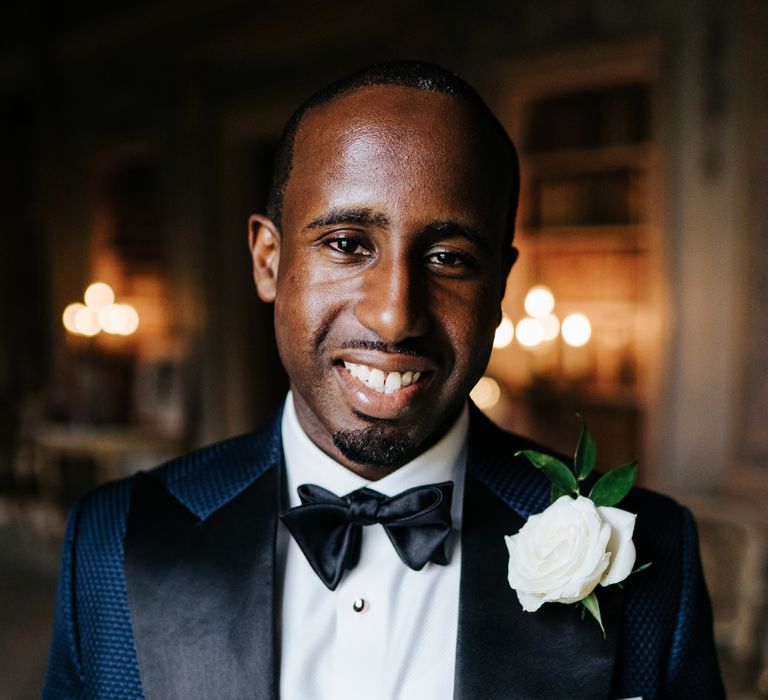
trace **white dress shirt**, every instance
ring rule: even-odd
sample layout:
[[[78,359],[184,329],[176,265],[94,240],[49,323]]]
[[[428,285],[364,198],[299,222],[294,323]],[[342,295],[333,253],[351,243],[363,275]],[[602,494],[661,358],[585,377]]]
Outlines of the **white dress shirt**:
[[[290,507],[301,505],[296,490],[302,483],[313,483],[342,496],[365,486],[391,497],[408,488],[450,480],[454,482],[452,513],[454,530],[448,540],[449,565],[442,566],[430,562],[418,573],[407,567],[399,558],[381,525],[364,526],[360,559],[356,567],[346,573],[335,591],[328,590],[308,563],[301,550],[281,523],[278,534],[278,555],[285,564],[282,592],[280,696],[283,700],[448,700],[453,694],[461,554],[459,532],[461,523],[466,447],[469,420],[467,407],[449,431],[436,445],[396,471],[371,483],[331,459],[310,440],[299,424],[289,392],[281,425]]]

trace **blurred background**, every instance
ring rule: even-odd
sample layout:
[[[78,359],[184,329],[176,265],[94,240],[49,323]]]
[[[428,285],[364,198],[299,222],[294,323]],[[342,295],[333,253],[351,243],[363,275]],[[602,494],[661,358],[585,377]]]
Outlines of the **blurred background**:
[[[303,98],[333,78],[376,60],[398,57],[432,59],[460,73],[479,89],[519,145],[523,180],[518,235],[521,256],[509,283],[492,362],[472,396],[499,423],[570,453],[579,434],[578,411],[596,436],[602,468],[640,457],[641,481],[689,504],[698,518],[707,578],[715,605],[717,636],[732,698],[768,695],[768,624],[766,617],[768,490],[768,79],[768,4],[762,0],[571,0],[253,2],[220,0],[43,3],[32,0],[4,7],[0,44],[0,698],[37,698],[42,687],[64,517],[75,498],[102,481],[122,477],[200,445],[255,428],[277,407],[288,385],[274,349],[271,308],[260,304],[253,289],[246,246],[246,216],[263,209],[276,138],[286,118]]]

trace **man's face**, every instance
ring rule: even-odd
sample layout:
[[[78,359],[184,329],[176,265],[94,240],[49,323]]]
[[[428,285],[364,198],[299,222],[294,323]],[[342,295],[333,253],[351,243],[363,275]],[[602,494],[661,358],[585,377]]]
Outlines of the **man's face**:
[[[262,299],[275,299],[275,322],[278,347],[293,388],[296,410],[303,428],[320,448],[353,470],[375,478],[396,469],[434,443],[454,421],[469,392],[487,366],[510,257],[505,245],[509,184],[497,153],[501,147],[495,137],[481,131],[467,104],[453,97],[396,86],[382,86],[359,89],[307,113],[296,136],[292,170],[285,193],[281,233],[260,227],[255,248],[265,236],[274,249],[270,261],[272,278],[265,287],[256,277]]]

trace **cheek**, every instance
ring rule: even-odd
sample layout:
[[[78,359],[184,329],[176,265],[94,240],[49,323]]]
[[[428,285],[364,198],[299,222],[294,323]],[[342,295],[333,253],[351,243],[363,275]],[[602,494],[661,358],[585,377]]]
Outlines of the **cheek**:
[[[296,363],[296,348],[301,346],[301,341],[294,337],[294,327],[293,323],[296,319],[290,304],[286,301],[287,297],[283,294],[277,293],[274,309],[274,320],[275,338],[279,355],[282,363],[289,375],[292,377]]]
[[[438,301],[439,307],[438,316],[443,319],[443,329],[454,352],[455,372],[454,377],[470,386],[483,374],[490,356],[495,328],[497,324],[499,303],[497,292],[488,285],[457,295],[448,295]]]
[[[308,314],[307,301],[312,296],[307,294],[306,285],[302,283],[304,276],[301,269],[287,256],[281,263],[281,268],[279,272],[274,311],[275,333],[280,357],[289,375],[293,375],[296,368],[302,364],[309,344],[308,339],[312,333],[308,325],[308,320],[312,316]]]
[[[318,268],[292,259],[278,279],[277,294],[275,304],[275,329],[278,346],[283,363],[289,371],[304,362],[314,362],[318,342],[324,336],[331,321],[337,313],[337,308],[345,295],[339,293],[338,285],[331,284]]]

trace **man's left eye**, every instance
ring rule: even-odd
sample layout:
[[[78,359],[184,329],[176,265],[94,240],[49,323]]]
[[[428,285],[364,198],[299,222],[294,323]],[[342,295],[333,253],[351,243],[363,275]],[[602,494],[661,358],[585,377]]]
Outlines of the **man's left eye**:
[[[431,254],[428,257],[429,262],[443,266],[454,267],[462,265],[466,265],[468,261],[465,256],[458,253],[447,251],[439,251]]]

